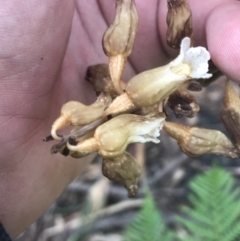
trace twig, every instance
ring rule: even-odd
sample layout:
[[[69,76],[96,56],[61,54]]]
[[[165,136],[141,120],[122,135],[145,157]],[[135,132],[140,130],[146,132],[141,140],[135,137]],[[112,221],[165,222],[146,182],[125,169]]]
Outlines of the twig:
[[[161,171],[156,173],[150,181],[151,184],[155,183],[163,178],[167,175],[169,174],[179,166],[183,165],[185,162],[189,161],[189,158],[187,156],[183,155],[181,156],[177,159],[178,160],[173,161],[168,165]]]
[[[141,178],[144,184],[148,183],[147,182],[146,174],[146,170],[145,161],[146,161],[145,154],[145,144],[141,143],[136,143],[135,146],[135,150],[136,154],[135,156],[137,161],[140,165],[142,170],[142,173]]]
[[[115,185],[111,185],[108,196],[108,198],[114,198],[115,202],[116,200],[118,201],[125,200],[127,196],[127,192],[125,188],[121,186]],[[91,186],[93,184],[91,183],[83,183],[73,182],[67,187],[67,191],[72,192],[76,192],[80,194],[86,194]],[[140,189],[137,196],[139,197],[139,198],[144,196],[144,194],[142,190]]]
[[[127,210],[128,209],[141,207],[143,204],[144,199],[132,199],[134,200],[129,200],[123,201],[119,203],[108,207],[93,213],[87,217],[81,217],[79,212],[76,218],[63,224],[62,222],[57,223],[55,226],[44,230],[41,237],[38,241],[43,241],[47,240],[48,237],[51,237],[67,231],[72,231],[80,228],[85,225],[86,225],[86,218],[87,218],[88,223],[90,223],[97,219]]]

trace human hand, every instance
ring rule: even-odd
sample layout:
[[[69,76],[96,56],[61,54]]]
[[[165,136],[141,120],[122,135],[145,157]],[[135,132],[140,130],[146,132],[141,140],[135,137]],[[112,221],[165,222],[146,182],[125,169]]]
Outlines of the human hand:
[[[115,3],[104,0],[94,1],[73,1],[47,0],[37,1],[9,0],[2,4],[0,12],[0,119],[0,221],[12,236],[16,236],[34,221],[60,194],[65,186],[85,169],[91,158],[75,159],[51,154],[49,144],[41,141],[50,131],[53,122],[59,114],[61,106],[69,100],[78,100],[87,104],[94,100],[95,95],[90,86],[84,79],[87,66],[108,61],[102,50],[101,41],[104,32],[113,19]],[[238,28],[240,3],[233,0],[214,0],[207,2],[196,0],[189,0],[193,15],[195,44],[207,46],[217,67],[231,78],[239,81],[240,46],[239,42],[240,32]],[[165,64],[176,53],[166,46],[166,0],[153,0],[145,1],[135,0],[139,14],[139,28],[133,52],[129,59],[124,76],[126,80],[138,72]]]

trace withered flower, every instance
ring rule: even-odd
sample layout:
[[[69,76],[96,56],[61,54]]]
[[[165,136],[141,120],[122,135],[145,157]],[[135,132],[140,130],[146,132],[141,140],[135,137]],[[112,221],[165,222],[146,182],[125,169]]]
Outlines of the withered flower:
[[[63,105],[61,109],[61,113],[59,118],[54,122],[52,126],[51,133],[52,137],[56,140],[61,140],[61,137],[57,135],[57,131],[65,127],[70,125],[75,126],[83,126],[88,124],[102,117],[103,113],[105,109],[109,104],[111,100],[112,99],[102,93],[93,104],[88,106],[81,103],[82,102],[74,101],[70,101]]]
[[[237,92],[231,84],[229,79],[226,82],[224,100],[224,107],[221,113],[222,120],[225,126],[225,127],[232,136],[240,152],[240,100],[239,96]]]
[[[193,79],[191,79],[188,84],[187,87],[188,90],[191,91],[198,92],[202,90],[202,86],[201,83]]]
[[[187,0],[168,0],[167,3],[168,3],[167,22],[168,27],[167,32],[167,42],[170,47],[175,48],[180,48],[180,44],[183,38],[188,36],[191,40],[191,46],[193,46],[193,39],[192,18],[192,13],[188,3]]]
[[[181,88],[172,94],[171,94],[168,99],[168,104],[170,108],[174,111],[175,115],[177,118],[181,118],[184,116],[191,118],[195,116],[199,112],[200,108],[193,95],[192,95],[186,90]]]
[[[128,191],[128,197],[132,197],[136,195],[138,191],[138,180],[141,174],[141,168],[140,166],[132,155],[126,152],[124,154],[118,157],[113,158],[109,159],[107,158],[103,158],[102,165],[102,172],[105,177],[112,181],[116,181],[121,182]]]
[[[169,122],[164,122],[164,126],[163,129],[172,137],[177,140],[180,147],[184,153],[191,157],[195,157],[203,154],[210,153],[226,156],[233,158],[237,158],[238,156],[237,151],[235,147],[229,139],[221,132],[217,130],[207,129],[195,127],[190,127],[182,125],[177,123]]]
[[[119,82],[121,79],[125,64],[127,58],[131,53],[135,39],[138,27],[138,15],[135,4],[134,0],[116,0],[116,13],[114,21],[112,25],[108,28],[104,34],[103,39],[103,49],[106,55],[109,56],[109,61],[110,59],[109,65],[110,73],[114,86],[118,93],[122,93],[123,91],[120,86]]]
[[[94,137],[74,145],[68,142],[67,147],[72,151],[76,151],[82,153],[91,153],[98,150],[98,154],[105,158],[110,158],[119,156],[123,154],[129,144],[138,142],[140,143],[151,142],[158,143],[161,141],[156,137],[159,137],[163,122],[165,118],[165,115],[158,113],[145,116],[141,116],[130,114],[124,114],[116,117],[106,122],[97,128],[94,134]]]
[[[144,107],[153,105],[162,101],[166,99],[171,94],[184,84],[187,80],[194,78],[196,79],[201,78],[210,78],[211,74],[207,73],[208,71],[208,60],[210,59],[210,55],[208,51],[203,47],[190,47],[190,39],[187,37],[182,40],[181,46],[180,53],[177,58],[168,64],[164,66],[146,71],[139,74],[130,79],[126,86],[125,93],[119,96],[114,100],[106,111],[107,115],[114,111],[114,113],[118,112],[125,111],[129,108],[130,110],[133,106],[140,107]],[[126,103],[122,106],[121,103]]]
[[[109,68],[108,64],[96,64],[98,65],[89,66],[86,73],[85,79],[91,83],[93,87],[96,92],[97,96],[102,92],[106,94],[110,94],[112,98],[114,98],[118,95],[117,91],[116,91],[110,76]],[[125,83],[121,81],[120,82],[120,86],[123,90],[125,87]]]

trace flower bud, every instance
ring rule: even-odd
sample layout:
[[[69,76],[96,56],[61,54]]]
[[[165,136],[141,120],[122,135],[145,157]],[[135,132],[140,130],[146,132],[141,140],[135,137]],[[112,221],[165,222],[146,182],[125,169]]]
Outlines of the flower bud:
[[[138,185],[137,187],[138,180],[141,174],[141,168],[140,166],[132,155],[126,152],[124,154],[118,157],[112,158],[111,159],[103,158],[102,165],[102,172],[105,177],[112,181],[117,181],[122,183],[127,190],[129,195],[127,196],[132,197],[136,195],[138,191]]]
[[[122,93],[123,91],[120,86],[119,82],[121,79],[127,57],[131,54],[137,31],[138,25],[138,16],[134,0],[116,0],[116,13],[114,21],[112,25],[108,28],[104,34],[103,39],[103,49],[106,55],[110,57],[109,67],[110,73],[114,86],[118,93]]]
[[[192,19],[192,15],[191,10],[188,4],[187,0],[167,0],[168,4],[167,23],[168,27],[167,34],[167,42],[170,47],[179,49],[180,48],[180,44],[183,38],[188,36],[191,40],[191,46],[193,46],[193,40]]]
[[[226,129],[232,136],[240,152],[240,100],[239,96],[237,92],[233,87],[230,82],[230,80],[227,80],[226,82],[224,100],[224,107],[222,111],[221,112],[221,117]]]
[[[90,66],[88,67],[85,79],[91,83],[93,87],[96,92],[97,96],[102,92],[106,94],[111,94],[109,95],[113,98],[115,98],[118,94],[114,87],[109,71],[109,66],[106,64],[98,64],[96,65]],[[121,81],[120,82],[120,86],[123,90],[125,87],[125,83]]]
[[[61,114],[59,118],[54,122],[52,126],[51,133],[52,137],[56,140],[61,140],[61,138],[56,134],[57,130],[61,129],[69,125],[78,126],[83,126],[92,122],[102,117],[105,108],[109,105],[110,101],[111,101],[109,97],[108,97],[103,94],[101,94],[96,101],[96,102],[91,105],[87,106],[79,102],[75,101],[70,101],[63,105],[61,110]]]
[[[76,145],[72,145],[71,143],[68,143],[69,150],[87,153],[98,151],[98,154],[105,158],[110,158],[119,156],[123,154],[129,144],[138,142],[140,143],[151,142],[158,143],[161,141],[157,138],[160,136],[160,131],[162,127],[162,123],[165,119],[165,115],[159,113],[155,115],[140,116],[131,114],[124,114],[116,117],[106,122],[97,128],[94,134],[94,138],[91,138],[85,141],[81,142]]]
[[[114,21],[112,25],[108,28],[104,34],[103,39],[103,50],[107,56],[113,56],[122,55],[127,58],[131,53],[135,39],[137,31],[138,25],[138,15],[135,4],[134,0],[116,0],[116,13]]]
[[[217,130],[206,129],[202,128],[185,126],[177,123],[165,122],[163,129],[172,137],[177,140],[180,147],[184,153],[191,157],[195,157],[203,154],[210,153],[221,155],[233,158],[237,158],[238,154],[236,149],[230,140],[221,132]]]
[[[181,118],[185,116],[191,118],[195,116],[199,112],[200,108],[193,95],[190,94],[187,90],[183,89],[179,89],[169,96],[168,100],[168,104],[170,108],[174,111],[175,115],[177,118]]]

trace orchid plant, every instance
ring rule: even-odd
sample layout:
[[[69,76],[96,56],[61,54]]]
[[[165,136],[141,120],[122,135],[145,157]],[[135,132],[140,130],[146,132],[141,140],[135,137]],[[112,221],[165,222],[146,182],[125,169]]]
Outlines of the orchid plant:
[[[160,132],[162,128],[172,137],[176,139],[183,152],[190,156],[197,156],[207,153],[212,153],[236,158],[240,156],[240,114],[239,110],[240,100],[238,94],[227,80],[224,104],[224,108],[220,114],[227,129],[233,136],[233,142],[219,131],[186,126],[166,121],[165,105],[169,105],[174,112],[177,118],[185,116],[190,118],[195,116],[200,108],[194,97],[189,91],[201,91],[203,79],[211,79],[213,75],[209,71],[210,54],[206,48],[199,46],[193,47],[192,12],[186,0],[168,0],[167,25],[168,23],[167,42],[171,48],[180,48],[179,55],[172,61],[166,65],[140,73],[126,82],[122,81],[122,76],[127,58],[131,54],[138,28],[138,15],[134,0],[116,0],[116,14],[113,23],[103,35],[103,50],[109,58],[109,64],[99,64],[88,68],[86,78],[92,85],[98,96],[95,102],[88,106],[76,101],[70,101],[62,106],[60,115],[52,125],[51,135],[45,138],[46,142],[53,139],[60,142],[52,147],[52,153],[61,153],[65,155],[70,155],[75,158],[80,158],[96,151],[103,158],[102,167],[103,174],[111,180],[121,182],[126,188],[130,197],[137,194],[137,182],[141,173],[141,168],[133,156],[126,151],[129,144],[138,142],[143,143],[148,142],[159,143]],[[68,126],[73,126],[73,130],[67,135],[60,135],[59,130]]]

